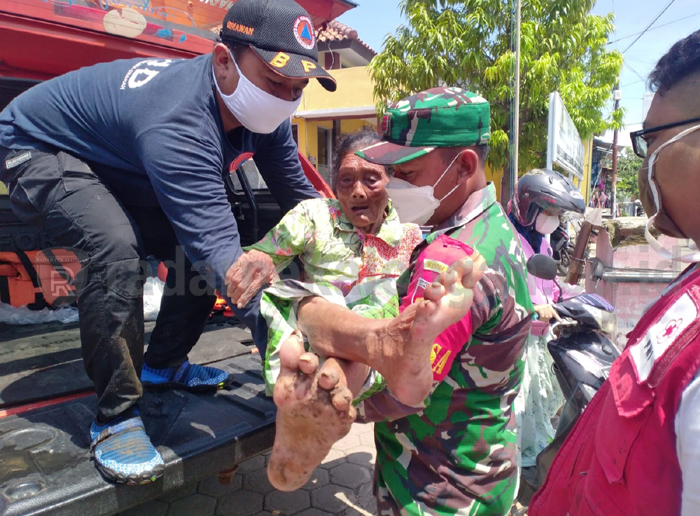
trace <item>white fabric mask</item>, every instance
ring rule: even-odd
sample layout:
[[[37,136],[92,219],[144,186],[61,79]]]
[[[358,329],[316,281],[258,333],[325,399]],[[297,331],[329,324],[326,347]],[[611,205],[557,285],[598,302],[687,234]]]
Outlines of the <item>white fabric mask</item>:
[[[560,223],[559,217],[551,215],[541,212],[537,217],[535,223],[535,227],[536,231],[543,235],[547,235],[552,233],[556,230]]]
[[[666,248],[651,234],[650,229],[661,208],[661,200],[659,188],[653,177],[653,168],[657,160],[659,152],[666,147],[693,132],[700,129],[700,125],[696,125],[681,132],[663,144],[651,154],[648,160],[647,170],[649,187],[653,196],[655,207],[656,209],[654,215],[650,217],[646,225],[645,232],[646,239],[649,244],[661,257],[674,261],[678,261],[686,263],[695,263],[700,262],[700,252],[695,252],[681,256],[674,255],[672,251]]]
[[[399,220],[403,223],[407,223],[411,222],[422,226],[428,222],[442,202],[458,188],[458,184],[440,200],[436,199],[434,195],[434,189],[451,167],[459,156],[459,153],[452,161],[434,184],[433,186],[424,186],[418,187],[400,179],[392,177],[387,185],[386,190],[399,216]]]
[[[229,95],[223,94],[217,82],[213,67],[212,71],[214,78],[214,83],[218,92],[229,110],[245,128],[255,133],[264,134],[269,134],[275,131],[283,122],[291,117],[301,103],[301,97],[295,101],[287,101],[270,94],[256,86],[243,75],[229,49],[229,54],[239,75],[239,80],[235,91]]]

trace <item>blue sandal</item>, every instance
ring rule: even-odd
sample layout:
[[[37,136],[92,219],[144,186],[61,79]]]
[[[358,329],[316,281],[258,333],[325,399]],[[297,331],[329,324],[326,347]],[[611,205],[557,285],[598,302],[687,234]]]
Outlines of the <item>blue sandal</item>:
[[[155,390],[172,389],[181,389],[193,392],[201,392],[214,391],[226,388],[234,381],[234,376],[226,371],[212,367],[202,366],[185,361],[182,366],[158,369],[143,365],[141,377],[141,381],[144,388]]]
[[[122,416],[104,425],[93,422],[90,431],[91,443],[90,448],[97,468],[106,479],[113,482],[131,485],[151,483],[164,474],[165,466],[162,457],[152,444],[145,431],[144,425],[139,415],[138,410],[134,409],[132,417]]]

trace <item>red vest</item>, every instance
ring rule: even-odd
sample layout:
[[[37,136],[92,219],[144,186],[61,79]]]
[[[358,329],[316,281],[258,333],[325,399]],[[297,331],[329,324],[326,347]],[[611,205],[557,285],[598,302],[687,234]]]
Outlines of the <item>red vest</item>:
[[[531,516],[648,515],[672,516],[681,514],[682,477],[676,449],[675,419],[682,393],[700,368],[700,269],[681,280],[644,315],[630,336],[627,346],[621,356],[612,366],[609,377],[579,420],[556,457],[542,489],[533,498],[528,512]]]

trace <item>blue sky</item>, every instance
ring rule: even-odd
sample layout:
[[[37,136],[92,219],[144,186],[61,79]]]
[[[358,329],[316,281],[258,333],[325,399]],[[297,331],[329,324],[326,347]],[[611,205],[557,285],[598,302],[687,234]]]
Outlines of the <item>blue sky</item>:
[[[643,99],[646,89],[646,78],[656,62],[674,42],[700,28],[700,2],[696,0],[675,0],[669,8],[641,38],[624,54],[625,64],[622,71],[620,82],[622,93],[621,105],[627,109],[625,122],[633,131],[635,125],[641,123],[643,116]],[[393,33],[396,27],[403,22],[399,9],[399,0],[356,0],[359,6],[340,17],[340,21],[357,30],[360,38],[375,50],[380,51],[387,33]],[[592,12],[598,14],[616,13],[616,32],[610,36],[611,41],[621,38],[626,38],[609,46],[623,52],[637,37],[626,37],[641,32],[667,4],[668,0],[598,0]]]

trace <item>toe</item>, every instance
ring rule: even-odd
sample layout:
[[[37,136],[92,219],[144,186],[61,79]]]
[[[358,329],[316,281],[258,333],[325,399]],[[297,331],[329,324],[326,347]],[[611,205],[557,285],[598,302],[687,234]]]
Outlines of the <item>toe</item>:
[[[344,387],[340,386],[331,393],[331,399],[333,407],[338,411],[344,413],[348,412],[352,406],[352,394],[350,390]]]
[[[424,294],[424,299],[431,301],[438,301],[446,294],[446,290],[443,282],[435,281],[426,287]]]
[[[319,363],[318,356],[313,353],[307,352],[300,356],[298,364],[299,364],[299,368],[303,373],[307,375],[311,375],[315,374],[319,367]]]
[[[473,288],[475,283],[474,276],[474,262],[471,258],[467,257],[452,264],[450,269],[455,272],[457,276],[455,280],[456,284],[461,282],[462,286],[466,288]]]
[[[295,332],[283,342],[280,348],[280,362],[281,368],[293,371],[299,370],[299,359],[305,352],[302,339]]]
[[[349,410],[344,412],[339,412],[339,417],[342,423],[348,424],[354,422],[356,418],[356,409],[352,406],[350,406]]]
[[[473,288],[476,284],[483,276],[485,272],[487,267],[485,259],[482,255],[478,254],[479,255],[473,257],[473,265],[472,282],[473,282],[471,286],[463,283],[465,287],[469,288]]]
[[[336,365],[335,360],[329,359],[324,364],[320,371],[318,382],[319,387],[326,390],[333,390],[338,384],[342,373]]]

